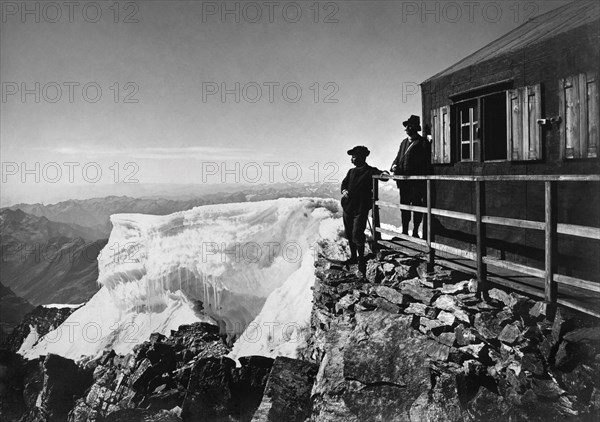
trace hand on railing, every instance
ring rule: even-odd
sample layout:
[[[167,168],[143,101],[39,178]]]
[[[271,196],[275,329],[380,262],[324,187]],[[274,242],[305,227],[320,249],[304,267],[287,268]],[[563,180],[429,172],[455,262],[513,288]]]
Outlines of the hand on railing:
[[[389,172],[387,171],[383,171],[380,175],[382,181],[386,181],[385,182],[389,181],[391,176]]]

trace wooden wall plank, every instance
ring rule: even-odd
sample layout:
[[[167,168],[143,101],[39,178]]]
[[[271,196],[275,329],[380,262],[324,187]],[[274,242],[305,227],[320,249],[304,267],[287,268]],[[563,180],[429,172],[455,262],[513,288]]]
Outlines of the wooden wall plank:
[[[599,130],[598,132],[600,115],[599,105],[598,84],[598,76],[593,73],[587,73],[587,108],[588,112],[587,114],[588,128],[587,133],[588,133],[587,156],[589,158],[597,158],[598,156]]]
[[[566,90],[568,82],[564,77],[559,80],[559,111],[558,116],[566,116]],[[559,123],[559,159],[563,161],[566,157],[566,121],[563,117],[563,121]]]
[[[577,82],[578,83],[579,117],[578,121],[579,137],[579,153],[576,158],[586,158],[588,149],[588,106],[586,74],[579,74]]]
[[[442,157],[444,163],[451,163],[451,142],[450,119],[450,106],[445,106],[441,108],[441,115],[440,124],[441,122],[440,132],[443,137],[443,144]]]
[[[566,77],[565,94],[565,123],[566,142],[565,159],[580,157],[579,132],[579,91],[576,77]]]
[[[521,114],[522,122],[522,130],[520,133],[521,142],[520,147],[520,160],[528,160],[529,156],[531,136],[531,108],[532,106],[530,96],[529,87],[524,87],[519,89],[522,102]]]

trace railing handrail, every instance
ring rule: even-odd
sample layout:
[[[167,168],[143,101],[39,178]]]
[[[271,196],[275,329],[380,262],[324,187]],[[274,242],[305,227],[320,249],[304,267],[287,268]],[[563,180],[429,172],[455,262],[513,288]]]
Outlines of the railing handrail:
[[[493,181],[538,181],[542,182],[551,181],[575,181],[580,182],[585,181],[596,182],[600,182],[600,175],[486,175],[482,176],[460,175],[413,175],[409,176],[403,175],[374,175],[373,178],[383,180],[436,180],[480,182]]]
[[[430,175],[409,176],[385,175],[373,176],[373,223],[372,227],[375,250],[381,240],[381,233],[386,232],[380,226],[379,207],[383,206],[424,213],[427,218],[427,239],[416,239],[403,234],[397,234],[400,238],[428,247],[429,264],[433,265],[436,250],[461,256],[477,262],[478,296],[487,292],[487,264],[508,268],[512,266],[515,271],[544,278],[544,296],[546,303],[553,306],[558,302],[600,317],[600,313],[594,310],[586,309],[562,299],[558,298],[557,283],[573,286],[596,292],[600,292],[600,284],[556,273],[557,237],[558,233],[595,239],[600,239],[600,228],[557,223],[556,211],[557,201],[557,182],[600,182],[600,175],[498,175],[476,176]],[[497,182],[499,181],[544,182],[544,221],[533,221],[489,216],[485,214],[485,182]],[[496,224],[545,231],[544,248],[544,270],[502,260],[498,260],[487,256],[486,247],[486,224]],[[432,182],[437,180],[444,181],[459,181],[474,182],[475,187],[474,204],[475,214],[457,212],[432,207]],[[472,252],[442,244],[434,241],[432,230],[432,215],[435,215],[476,222],[476,251]],[[379,180],[425,180],[427,185],[427,207],[388,203],[379,200]],[[526,286],[522,286],[522,291],[532,290]]]

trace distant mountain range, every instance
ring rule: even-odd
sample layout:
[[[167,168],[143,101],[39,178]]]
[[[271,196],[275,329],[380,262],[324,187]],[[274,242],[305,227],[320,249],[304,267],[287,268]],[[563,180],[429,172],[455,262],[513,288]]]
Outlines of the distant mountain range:
[[[53,221],[84,227],[91,230],[87,235],[92,235],[94,239],[108,238],[111,228],[109,219],[110,215],[120,213],[137,213],[157,215],[165,215],[203,205],[242,202],[251,202],[290,197],[328,197],[339,198],[339,184],[311,183],[305,184],[276,184],[245,187],[241,190],[210,193],[197,197],[190,197],[190,191],[174,190],[171,198],[152,196],[138,198],[127,196],[111,196],[79,200],[69,200],[53,204],[46,205],[38,203],[34,204],[17,204],[3,209],[21,210],[28,214],[39,217],[44,217]]]
[[[95,240],[104,237],[103,232],[99,229],[98,225],[80,225],[74,222],[63,222],[59,219],[49,217],[43,214],[52,214],[44,211],[42,205],[40,210],[36,205],[32,205],[38,212],[36,213],[16,207],[14,208],[5,208],[0,211],[0,233],[3,238],[6,237],[22,243],[43,242],[56,237],[79,238],[86,240]]]

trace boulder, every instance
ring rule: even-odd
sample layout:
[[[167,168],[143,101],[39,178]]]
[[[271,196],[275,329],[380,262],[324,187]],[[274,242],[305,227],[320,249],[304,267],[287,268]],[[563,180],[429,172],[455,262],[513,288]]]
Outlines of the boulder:
[[[422,333],[426,334],[430,332],[434,335],[438,335],[445,331],[447,324],[437,319],[430,319],[423,317],[419,318],[419,325],[420,323],[419,329]]]
[[[447,361],[450,353],[450,347],[437,341],[429,341],[428,345],[425,350],[425,353],[434,360],[443,362]]]
[[[0,349],[0,415],[7,420],[19,420],[26,410],[24,390],[24,382],[27,372],[26,363],[22,357],[14,352],[7,350]],[[32,401],[35,403],[36,394]]]
[[[407,260],[401,260],[396,264],[395,269],[396,277],[401,280],[417,277],[417,269],[418,263],[411,259]]]
[[[346,387],[342,395],[346,407],[352,415],[362,421],[389,420],[407,420],[409,407],[420,394],[431,387],[430,376],[426,363],[426,351],[431,343],[439,344],[421,335],[412,328],[412,317],[404,315],[393,315],[376,309],[376,311],[356,315],[356,326],[347,341],[343,354],[343,376],[346,381]]]
[[[365,277],[369,282],[373,284],[379,283],[384,279],[384,275],[378,262],[374,260],[368,260],[367,265]]]
[[[465,327],[463,324],[459,324],[455,329],[456,341],[459,346],[463,346],[477,342],[477,339],[470,328]]]
[[[486,346],[482,343],[478,343],[480,344],[472,344],[464,346],[459,347],[458,349],[464,353],[468,354],[478,359],[483,356],[484,351]]]
[[[409,306],[403,310],[403,313],[426,317],[430,319],[435,318],[437,313],[436,309],[423,304],[418,302],[414,302],[409,304]]]
[[[529,311],[529,315],[534,318],[541,319],[539,318],[549,317],[552,315],[553,307],[547,303],[543,301],[537,301],[532,306]]]
[[[358,422],[397,421],[408,420],[407,404],[400,388],[392,385],[383,385],[372,388],[367,387],[356,381],[348,381],[348,389],[343,393],[342,400],[347,413],[344,411],[333,415],[329,418],[314,418],[314,420],[333,422],[339,421]]]
[[[262,400],[252,419],[253,422],[261,422],[285,420],[292,422],[296,421],[303,422],[310,416],[311,410],[310,394],[319,366],[309,362],[285,357],[277,357],[270,372]]]
[[[460,309],[460,303],[456,297],[449,295],[445,294],[438,297],[433,304],[433,306],[439,309],[451,312],[455,311]]]
[[[336,313],[338,313],[342,310],[351,308],[359,299],[360,298],[353,294],[347,294],[335,303],[335,309]]]
[[[566,392],[552,379],[544,379],[532,378],[532,389],[535,394],[539,397],[545,400],[557,400],[559,396]]]
[[[438,293],[434,290],[423,287],[410,284],[406,284],[401,287],[402,294],[412,297],[414,300],[418,301],[427,305],[431,305]]]
[[[466,323],[470,324],[471,323],[471,319],[468,313],[463,310],[455,310],[457,311],[453,311],[454,316],[459,320]]]
[[[368,285],[363,282],[347,282],[343,283],[340,283],[335,290],[339,296],[342,296],[348,293],[352,293],[356,290],[360,291],[366,288]]]
[[[491,298],[501,302],[507,307],[511,308],[517,303],[517,299],[504,291],[496,288],[493,288],[488,291],[488,296]]]
[[[492,312],[481,312],[476,315],[474,321],[474,326],[482,337],[486,339],[490,339],[497,338],[500,334],[503,328],[498,320]]]
[[[473,421],[500,421],[508,418],[503,417],[509,408],[509,406],[501,395],[498,394],[487,387],[481,385],[478,389],[474,397],[467,402],[466,407]]]
[[[374,293],[392,303],[400,306],[407,302],[404,297],[400,292],[395,289],[389,287],[383,286],[375,286],[374,289]]]
[[[395,266],[393,263],[387,262],[385,263],[383,263],[381,267],[382,270],[385,275],[389,275],[395,272]]]
[[[469,418],[463,411],[459,398],[458,391],[457,379],[455,374],[449,373],[432,371],[432,376],[434,387],[429,391],[423,392],[413,403],[410,408],[409,413],[411,421],[425,421],[448,422],[461,421]]]
[[[313,400],[312,417],[319,420],[334,420],[338,418],[350,421],[359,422],[356,416],[348,408],[342,396],[343,392],[347,390],[347,382],[344,377],[344,350],[355,327],[347,319],[335,318],[328,329],[317,334],[316,354],[320,356],[319,360],[320,365],[312,391]]]
[[[518,327],[514,324],[507,324],[502,330],[498,338],[501,342],[509,344],[514,344],[519,337],[521,333]]]
[[[541,357],[538,353],[527,353],[522,356],[521,364],[522,370],[527,371],[535,375],[541,375],[544,373],[545,369],[543,361]]]
[[[400,308],[396,305],[383,298],[379,297],[373,300],[373,304],[379,309],[385,310],[385,311],[393,314],[397,314],[399,312]]]
[[[44,360],[43,365],[43,387],[40,396],[36,405],[49,421],[55,421],[66,420],[68,414],[75,404],[75,400],[83,395],[85,391],[92,383],[92,372],[79,367],[76,363],[69,359],[53,354],[48,354]]]
[[[226,417],[232,405],[232,393],[230,387],[232,379],[232,372],[235,367],[235,362],[228,358],[213,358],[199,359],[193,366],[189,381],[187,396],[182,408],[182,418],[189,420],[197,420],[201,419],[218,420]]]
[[[437,320],[441,322],[445,325],[447,326],[451,326],[455,323],[456,318],[452,313],[444,311],[441,311],[437,316]]]
[[[421,366],[424,362],[424,351],[429,342],[426,338],[415,332],[411,327],[412,321],[411,317],[400,315],[392,315],[379,310],[368,313],[356,315],[356,326],[347,342],[347,346],[344,351],[344,377],[348,379],[354,379],[364,384],[389,383],[401,386],[412,384],[420,385],[426,376]]]
[[[446,333],[441,333],[436,339],[437,341],[450,347],[455,345],[454,344],[456,339],[456,334],[452,332],[444,332]]]
[[[154,369],[150,360],[145,357],[140,363],[136,370],[132,375],[129,381],[129,385],[133,388],[137,390],[143,390],[148,383],[151,378],[156,375],[157,371]]]

